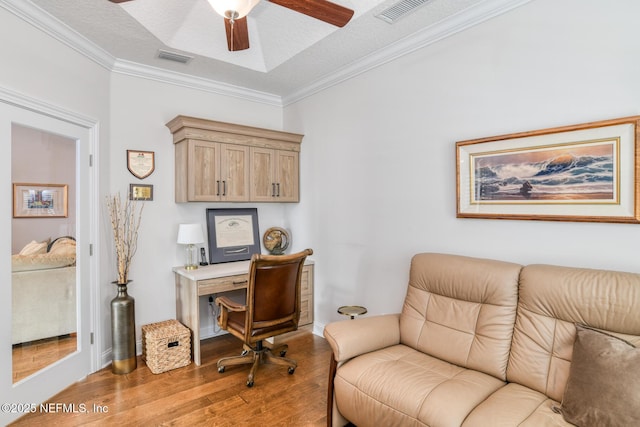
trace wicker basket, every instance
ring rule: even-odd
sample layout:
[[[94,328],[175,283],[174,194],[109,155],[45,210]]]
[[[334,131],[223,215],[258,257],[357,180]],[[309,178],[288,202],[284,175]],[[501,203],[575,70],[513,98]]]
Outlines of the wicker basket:
[[[142,357],[153,374],[157,374],[188,365],[191,363],[191,335],[189,329],[176,320],[168,320],[161,322],[155,323],[142,326]]]

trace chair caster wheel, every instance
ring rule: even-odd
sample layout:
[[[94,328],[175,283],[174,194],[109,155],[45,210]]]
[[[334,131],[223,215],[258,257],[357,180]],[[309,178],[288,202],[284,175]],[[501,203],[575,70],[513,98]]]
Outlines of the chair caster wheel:
[[[252,380],[248,381],[247,380],[246,386],[250,388],[253,387],[254,383],[254,381]]]
[[[288,370],[288,374],[292,375],[295,371],[295,368],[289,367]]]
[[[225,367],[223,366],[219,367],[218,368],[218,372],[220,373],[224,373],[225,369]]]
[[[247,350],[243,350],[241,353],[241,356],[244,356],[248,354],[248,351]]]
[[[279,353],[280,355],[280,357],[284,357],[286,355],[287,351],[285,350],[284,350]]]

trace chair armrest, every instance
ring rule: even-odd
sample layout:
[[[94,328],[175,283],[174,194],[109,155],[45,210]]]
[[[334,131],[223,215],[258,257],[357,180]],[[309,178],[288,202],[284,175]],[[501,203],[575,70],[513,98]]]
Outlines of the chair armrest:
[[[247,308],[245,304],[241,304],[237,303],[229,298],[225,296],[220,296],[216,298],[215,303],[221,308],[220,313],[218,319],[218,323],[222,329],[227,329],[228,319],[228,312],[241,312],[246,311]]]
[[[229,311],[239,312],[242,311],[246,311],[246,305],[238,303],[225,296],[218,296],[215,301],[216,304],[223,307]]]
[[[399,314],[389,314],[336,322],[326,325],[324,329],[324,335],[332,349],[336,362],[343,362],[356,356],[393,345],[399,344],[400,340]]]

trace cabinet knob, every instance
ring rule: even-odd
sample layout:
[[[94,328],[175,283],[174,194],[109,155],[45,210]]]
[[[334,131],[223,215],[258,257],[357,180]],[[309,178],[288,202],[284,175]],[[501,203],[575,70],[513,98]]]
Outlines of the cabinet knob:
[[[223,183],[223,194],[221,195],[226,196],[227,185],[226,184],[226,180],[222,181]]]
[[[275,197],[276,196],[275,187],[276,184],[274,183],[272,183],[272,197]]]
[[[280,183],[278,183],[276,184],[277,190],[276,197],[280,197]]]
[[[217,179],[216,184],[217,190],[216,195],[219,196],[220,196],[220,181],[218,180]]]

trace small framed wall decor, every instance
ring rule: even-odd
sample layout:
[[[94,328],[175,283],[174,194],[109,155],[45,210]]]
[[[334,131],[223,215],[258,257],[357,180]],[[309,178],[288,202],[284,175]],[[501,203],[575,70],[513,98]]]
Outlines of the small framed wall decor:
[[[66,218],[68,215],[68,186],[65,184],[44,184],[22,183],[13,183],[13,218],[46,218],[62,217]]]
[[[457,142],[456,146],[457,194],[457,218],[475,218],[640,223],[639,159],[640,153],[640,115],[623,118]]]
[[[154,152],[148,151],[143,151],[127,150],[127,168],[134,176],[140,179],[144,179],[153,173],[155,166]]]
[[[134,200],[153,201],[153,185],[135,184],[130,184],[129,195],[130,200]]]

